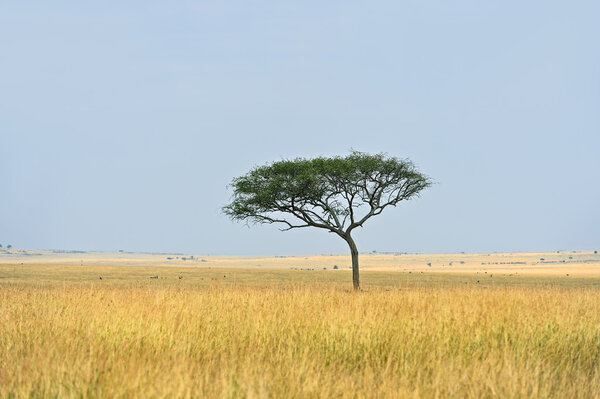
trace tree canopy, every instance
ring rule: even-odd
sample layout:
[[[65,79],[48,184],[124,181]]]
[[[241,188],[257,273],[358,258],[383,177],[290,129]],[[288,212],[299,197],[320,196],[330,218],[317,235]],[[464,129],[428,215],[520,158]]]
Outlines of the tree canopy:
[[[417,170],[412,161],[380,154],[353,152],[344,157],[321,157],[310,159],[301,158],[278,161],[254,168],[246,174],[232,180],[233,198],[222,210],[234,220],[253,223],[280,224],[283,230],[310,227],[321,228],[337,234],[349,243],[353,257],[353,268],[356,274],[354,287],[358,289],[358,252],[350,233],[372,217],[381,214],[384,209],[419,195],[421,191],[431,185],[431,180]]]

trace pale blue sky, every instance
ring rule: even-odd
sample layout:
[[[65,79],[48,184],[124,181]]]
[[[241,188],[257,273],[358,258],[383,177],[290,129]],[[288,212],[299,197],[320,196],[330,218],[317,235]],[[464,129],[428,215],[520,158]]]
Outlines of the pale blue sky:
[[[262,163],[287,157],[345,154],[351,149],[408,157],[438,183],[419,199],[389,210],[370,222],[355,236],[360,250],[428,252],[600,249],[600,2],[599,1],[306,1],[154,2],[150,1],[46,2],[0,1],[0,244],[34,248],[152,251],[235,254],[346,253],[346,244],[339,238],[315,229],[282,233],[273,226],[248,227],[230,222],[219,210],[231,195],[226,188],[231,179]]]

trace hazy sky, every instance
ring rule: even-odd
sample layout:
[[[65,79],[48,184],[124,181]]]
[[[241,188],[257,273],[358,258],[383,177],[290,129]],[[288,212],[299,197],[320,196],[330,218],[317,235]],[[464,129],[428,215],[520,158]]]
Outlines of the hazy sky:
[[[228,182],[256,165],[284,158],[345,155],[350,149],[409,158],[438,183],[416,200],[404,203],[371,220],[355,237],[360,250],[427,252],[600,249],[600,2],[594,1],[246,1],[157,1],[48,2],[0,1],[0,244],[46,249],[117,250],[227,254],[347,253],[347,245],[338,237],[319,230],[280,232],[273,226],[248,227],[230,222],[219,210],[229,200]]]

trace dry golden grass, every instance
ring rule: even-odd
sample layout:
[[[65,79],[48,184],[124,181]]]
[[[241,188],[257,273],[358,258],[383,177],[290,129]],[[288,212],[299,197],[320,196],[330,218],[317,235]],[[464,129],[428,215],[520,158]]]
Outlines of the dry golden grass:
[[[230,269],[102,267],[0,265],[0,397],[263,397],[272,398],[295,397],[478,397],[600,397],[600,280],[592,278],[511,277],[429,273],[362,273],[366,292],[352,293],[349,271],[271,271]]]

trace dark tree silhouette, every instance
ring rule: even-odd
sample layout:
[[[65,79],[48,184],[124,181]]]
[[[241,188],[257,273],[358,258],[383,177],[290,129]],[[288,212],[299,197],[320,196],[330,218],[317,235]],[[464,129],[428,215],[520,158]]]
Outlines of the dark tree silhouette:
[[[352,259],[353,285],[356,290],[360,290],[358,249],[351,235],[354,229],[362,226],[369,218],[381,214],[384,209],[419,195],[421,191],[431,185],[431,180],[416,170],[412,162],[381,154],[374,155],[353,151],[349,156],[342,157],[284,160],[256,167],[246,174],[233,179],[231,186],[233,193],[231,202],[223,207],[223,212],[236,221],[251,223],[271,224],[276,223],[283,225],[283,231],[299,228],[312,227],[321,228],[338,235],[349,244]]]

